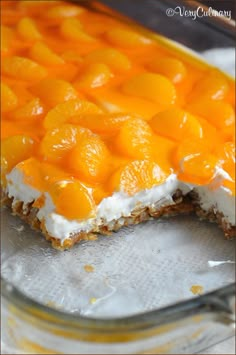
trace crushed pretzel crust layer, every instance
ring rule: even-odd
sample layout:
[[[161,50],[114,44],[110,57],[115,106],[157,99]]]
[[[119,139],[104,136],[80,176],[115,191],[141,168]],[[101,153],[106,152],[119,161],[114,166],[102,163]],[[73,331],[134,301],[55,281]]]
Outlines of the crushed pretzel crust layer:
[[[161,207],[155,207],[155,205],[148,207],[144,207],[133,210],[129,217],[122,217],[109,223],[105,221],[102,225],[94,226],[92,230],[88,232],[80,232],[72,234],[62,242],[61,240],[49,234],[45,228],[44,222],[37,219],[38,208],[33,207],[33,202],[25,205],[22,201],[15,201],[11,198],[5,195],[2,200],[3,204],[7,205],[11,208],[13,213],[29,224],[33,229],[41,231],[47,240],[51,242],[52,246],[57,249],[62,250],[71,248],[74,244],[79,242],[82,240],[87,240],[96,239],[96,235],[99,234],[108,235],[119,230],[121,228],[125,226],[138,224],[145,221],[162,217],[168,217],[181,214],[189,214],[195,212],[201,219],[205,219],[211,222],[216,222],[222,229],[226,238],[229,239],[236,237],[236,226],[229,226],[224,220],[224,216],[220,213],[214,213],[213,209],[206,211],[202,210],[198,202],[197,195],[190,193],[184,196],[180,190],[177,190],[175,194],[172,197],[174,204],[172,205]]]

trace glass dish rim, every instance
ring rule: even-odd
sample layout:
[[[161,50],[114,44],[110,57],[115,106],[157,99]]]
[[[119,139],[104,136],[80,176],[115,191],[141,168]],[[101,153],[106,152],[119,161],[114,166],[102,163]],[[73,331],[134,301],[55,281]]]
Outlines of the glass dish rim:
[[[66,325],[68,330],[72,330],[79,327],[90,331],[94,330],[102,332],[109,331],[114,333],[127,330],[130,332],[160,326],[185,319],[186,318],[209,312],[223,312],[229,314],[233,313],[228,301],[231,297],[235,297],[236,289],[236,281],[225,286],[216,289],[203,295],[197,296],[190,299],[181,301],[158,309],[123,317],[105,318],[100,318],[88,317],[63,311],[43,304],[27,296],[16,287],[1,276],[1,295],[9,303],[29,315],[58,328],[63,328],[63,324]],[[56,322],[60,319],[60,323]],[[32,312],[32,310],[37,312]]]
[[[207,312],[224,312],[231,314],[232,310],[228,304],[227,299],[235,296],[236,288],[236,282],[234,282],[199,296],[186,300],[181,301],[161,308],[128,316],[109,318],[93,318],[71,313],[45,305],[27,296],[15,286],[1,276],[1,295],[6,301],[20,310],[26,312],[27,314],[51,325],[61,328],[65,325],[72,330],[78,328],[86,329],[90,331],[94,330],[104,332],[110,331],[112,333],[128,330],[129,332],[146,329],[181,320],[188,317]],[[90,3],[92,10],[98,10],[96,4],[101,5],[106,14],[109,14],[126,21],[145,31],[151,32],[158,39],[164,38],[168,46],[173,46],[178,50],[188,52],[190,56],[194,56],[198,61],[210,66],[197,52],[155,32],[151,31],[130,18],[110,8],[99,1],[87,0],[64,0],[64,1],[85,6]],[[223,27],[226,23],[219,17],[216,24]],[[233,30],[235,25],[235,21],[233,21],[227,26],[229,30]],[[193,6],[199,6],[199,1],[192,1]],[[45,318],[44,315],[48,315],[52,318]],[[32,310],[38,311],[36,314]],[[182,4],[186,1],[182,0]],[[235,79],[228,75],[231,79]],[[56,322],[60,319],[60,323]]]

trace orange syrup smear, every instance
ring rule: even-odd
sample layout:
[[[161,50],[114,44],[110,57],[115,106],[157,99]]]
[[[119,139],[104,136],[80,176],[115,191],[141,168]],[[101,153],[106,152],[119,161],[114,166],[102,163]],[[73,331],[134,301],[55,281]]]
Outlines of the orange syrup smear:
[[[235,132],[234,91],[234,82],[221,72],[202,63],[186,54],[165,45],[151,34],[107,15],[89,10],[84,7],[60,1],[1,1],[2,13],[1,38],[2,81],[1,88],[1,109],[2,113],[1,148],[2,185],[6,187],[6,175],[16,166],[24,173],[24,182],[43,192],[33,206],[42,207],[45,201],[43,193],[47,191],[51,196],[58,212],[69,219],[85,219],[93,216],[100,201],[115,191],[122,191],[131,196],[140,191],[163,183],[171,172],[175,172],[180,180],[196,184],[208,184],[214,177],[216,166],[223,168],[230,178],[222,181],[222,185],[235,192],[235,153],[234,136]]]

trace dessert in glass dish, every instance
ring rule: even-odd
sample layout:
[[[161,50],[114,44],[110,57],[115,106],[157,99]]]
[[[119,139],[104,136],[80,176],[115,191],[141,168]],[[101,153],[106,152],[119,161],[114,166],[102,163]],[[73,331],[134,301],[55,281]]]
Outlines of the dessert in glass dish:
[[[166,39],[141,28],[131,22],[107,16],[104,12],[96,12],[92,9],[61,1],[45,2],[8,1],[1,3],[3,16],[1,49],[2,63],[1,99],[2,105],[1,155],[2,193],[4,201],[19,215],[33,227],[39,229],[55,248],[65,249],[84,239],[90,239],[97,233],[108,234],[127,225],[139,223],[145,220],[183,213],[195,212],[201,217],[218,223],[227,238],[235,236],[235,145],[234,80]]]

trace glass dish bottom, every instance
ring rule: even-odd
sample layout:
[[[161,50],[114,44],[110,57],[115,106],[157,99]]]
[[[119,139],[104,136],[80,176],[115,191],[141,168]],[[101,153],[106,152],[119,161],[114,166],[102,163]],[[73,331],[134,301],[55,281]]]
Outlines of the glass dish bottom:
[[[154,220],[135,226],[124,228],[120,231],[109,236],[99,236],[97,240],[82,242],[70,250],[63,252],[52,249],[49,243],[38,233],[33,231],[18,218],[10,214],[8,209],[4,209],[2,220],[2,277],[15,286],[28,297],[40,303],[69,313],[98,318],[105,318],[124,317],[161,308],[185,300],[192,298],[230,284],[235,281],[235,255],[234,242],[224,239],[222,232],[216,225],[201,221],[195,216],[178,216],[166,219]]]

